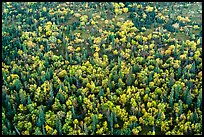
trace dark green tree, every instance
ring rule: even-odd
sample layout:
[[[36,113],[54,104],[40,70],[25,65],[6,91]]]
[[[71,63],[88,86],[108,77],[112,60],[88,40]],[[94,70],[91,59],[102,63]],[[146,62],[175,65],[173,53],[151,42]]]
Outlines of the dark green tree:
[[[62,124],[60,119],[59,116],[57,116],[56,121],[56,128],[58,132],[59,135],[62,135]]]
[[[198,115],[196,111],[195,110],[191,117],[191,121],[194,123],[196,123],[198,120]]]
[[[197,108],[201,108],[202,104],[202,93],[201,91],[199,95],[198,95],[196,104]]]
[[[34,134],[35,135],[42,135],[42,132],[41,132],[39,127],[36,127]]]
[[[195,62],[193,62],[190,70],[191,73],[195,74],[196,70],[196,67]]]
[[[49,69],[47,69],[45,74],[45,78],[48,80],[52,79],[51,78]]]
[[[25,94],[23,93],[26,93],[22,90],[20,90],[19,93],[21,104],[26,105],[26,101]]]
[[[188,105],[189,106],[192,102],[192,97],[191,90],[188,90],[187,97],[186,98],[186,102]]]
[[[16,79],[14,84],[15,86],[15,88],[18,92],[22,86],[22,84],[20,80],[18,79]]]
[[[179,116],[183,113],[183,109],[182,102],[183,101],[179,100]]]
[[[31,104],[32,102],[31,97],[30,99],[30,95],[28,95],[27,98],[27,104]]]
[[[178,101],[180,93],[181,87],[181,86],[177,84],[175,87],[175,100]]]
[[[96,126],[98,122],[97,116],[98,115],[94,114],[93,119],[92,127],[94,134],[96,131]]]
[[[174,89],[172,88],[170,95],[169,104],[172,109],[173,106],[174,97],[173,99],[174,96]]]

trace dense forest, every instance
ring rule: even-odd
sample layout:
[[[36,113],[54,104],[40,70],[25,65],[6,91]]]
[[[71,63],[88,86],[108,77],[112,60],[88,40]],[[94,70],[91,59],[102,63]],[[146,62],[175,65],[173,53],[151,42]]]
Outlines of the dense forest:
[[[2,2],[2,135],[9,135],[195,135],[202,134],[202,4],[197,2],[101,2]]]

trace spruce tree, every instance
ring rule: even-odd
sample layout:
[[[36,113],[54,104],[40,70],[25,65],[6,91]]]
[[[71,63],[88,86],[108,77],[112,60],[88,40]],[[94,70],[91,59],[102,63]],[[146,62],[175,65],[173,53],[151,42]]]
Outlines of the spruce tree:
[[[96,126],[98,122],[97,117],[97,115],[95,113],[93,117],[92,129],[95,134],[96,130]]]
[[[190,70],[191,73],[195,74],[196,70],[195,62],[193,62]]]
[[[170,107],[173,107],[173,103],[174,99],[173,98],[174,94],[174,90],[173,87],[170,94],[170,98],[169,103]]]
[[[182,102],[183,101],[179,100],[179,116],[183,113],[183,109]]]
[[[56,124],[56,128],[58,132],[59,135],[62,135],[62,124],[60,119],[57,115]]]
[[[178,101],[180,93],[181,88],[180,85],[176,85],[175,88],[175,100]]]
[[[188,90],[187,97],[186,98],[186,102],[188,105],[189,106],[192,102],[192,97],[191,90]]]
[[[30,95],[28,95],[27,98],[27,104],[31,104],[32,102],[31,97],[30,99]]]

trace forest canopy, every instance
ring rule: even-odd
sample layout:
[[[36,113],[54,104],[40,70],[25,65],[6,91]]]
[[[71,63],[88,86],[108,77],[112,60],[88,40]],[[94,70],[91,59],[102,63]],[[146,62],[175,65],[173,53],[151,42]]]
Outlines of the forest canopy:
[[[2,2],[2,9],[2,131],[2,135],[195,135],[202,134],[202,9],[202,2],[76,2]]]

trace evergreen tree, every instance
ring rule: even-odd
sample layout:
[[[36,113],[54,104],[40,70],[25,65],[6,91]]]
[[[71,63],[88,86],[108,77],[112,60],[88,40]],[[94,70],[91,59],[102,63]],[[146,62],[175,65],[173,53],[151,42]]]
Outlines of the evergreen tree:
[[[178,101],[180,93],[181,88],[180,85],[176,85],[175,88],[175,100]]]
[[[128,75],[128,77],[126,81],[127,85],[130,86],[134,83],[134,78],[132,72],[132,66]]]
[[[93,119],[92,127],[94,134],[96,131],[96,126],[98,122],[97,117],[97,116],[98,115],[94,114]]]
[[[184,90],[183,95],[183,100],[186,104],[186,100],[188,93],[188,87]]]
[[[169,87],[171,88],[174,83],[173,80],[173,78],[170,78]]]
[[[22,85],[21,81],[18,79],[16,79],[14,84],[17,91],[19,91]]]
[[[101,96],[105,95],[104,94],[104,92],[102,88],[100,88],[99,93],[98,95]]]
[[[12,106],[9,100],[7,103],[6,109],[7,111],[7,113],[6,113],[9,118],[12,118],[13,117],[13,113]]]
[[[190,90],[188,90],[187,99],[186,97],[186,102],[189,106],[192,102],[192,95]]]
[[[30,96],[31,95],[28,95],[27,100],[27,104],[31,104],[32,102]]]
[[[198,115],[196,111],[195,110],[191,117],[191,121],[194,123],[196,123],[198,120]]]
[[[37,126],[41,128],[42,126],[43,125],[44,125],[45,120],[45,116],[43,108],[43,106],[41,106],[39,112],[38,121],[37,122]]]
[[[201,91],[199,95],[198,95],[196,104],[197,108],[200,108],[202,105],[202,93]]]
[[[46,135],[46,133],[44,125],[42,125],[43,136],[44,135]]]
[[[57,115],[56,124],[56,128],[58,132],[59,135],[62,135],[62,124],[60,119]]]
[[[179,116],[183,113],[183,109],[182,102],[183,101],[179,100]]]
[[[195,74],[196,70],[195,62],[193,62],[190,70],[191,73]]]
[[[52,79],[51,78],[49,69],[46,70],[45,78],[48,80]]]
[[[74,106],[72,106],[72,113],[73,119],[76,119],[76,115]]]
[[[48,68],[49,66],[49,57],[47,56],[45,56],[45,67]]]
[[[177,71],[177,78],[178,80],[181,76],[182,70],[180,65]]]
[[[14,92],[15,97],[17,105],[21,104],[20,103],[20,101],[19,96],[17,92]]]
[[[41,132],[39,127],[38,126],[35,130],[34,135],[42,135],[42,132]]]
[[[21,104],[26,105],[26,101],[24,93],[22,89],[19,91],[20,96],[19,94],[20,98]]]
[[[37,119],[37,121],[36,126],[40,128],[41,128],[42,124],[42,122],[39,116]]]
[[[111,111],[110,117],[110,121],[109,119],[111,129],[111,133],[113,133],[113,113]]]
[[[173,87],[170,94],[170,98],[169,103],[170,107],[173,107],[173,100],[174,102],[173,98],[174,94],[174,90]]]

